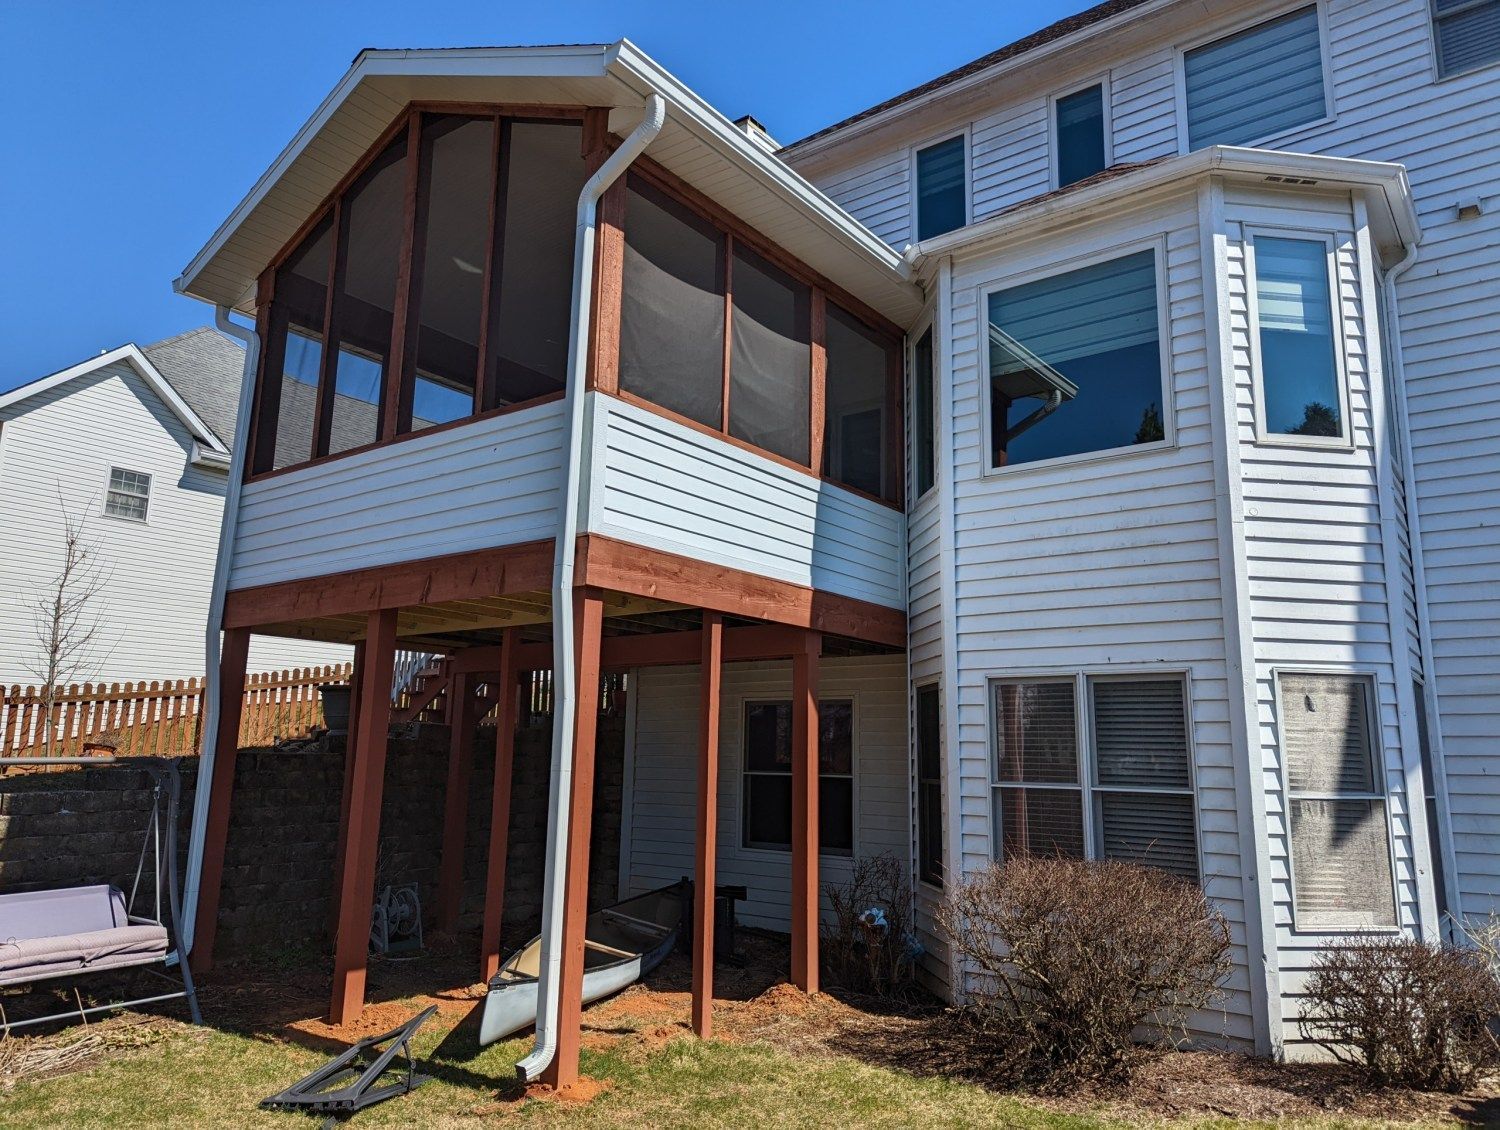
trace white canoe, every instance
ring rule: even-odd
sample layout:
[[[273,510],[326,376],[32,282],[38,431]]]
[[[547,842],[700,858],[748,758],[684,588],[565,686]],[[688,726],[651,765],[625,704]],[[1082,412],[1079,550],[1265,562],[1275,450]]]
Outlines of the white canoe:
[[[691,897],[689,881],[682,881],[620,902],[592,913],[586,921],[583,1002],[587,1004],[618,992],[655,968],[673,951]],[[541,945],[540,935],[509,957],[489,983],[478,1042],[483,1046],[501,1040],[534,1023],[537,1014]]]

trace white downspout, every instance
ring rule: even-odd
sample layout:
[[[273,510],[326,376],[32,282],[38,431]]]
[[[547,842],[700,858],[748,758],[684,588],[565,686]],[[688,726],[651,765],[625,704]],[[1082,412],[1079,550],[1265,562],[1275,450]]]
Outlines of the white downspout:
[[[190,952],[193,943],[201,875],[203,847],[211,788],[219,710],[221,634],[224,604],[244,474],[256,374],[261,341],[255,330],[231,322],[227,306],[215,307],[215,324],[221,331],[245,345],[245,357],[235,430],[205,633],[205,670],[200,753],[184,886],[181,952]]]
[[[646,100],[644,119],[586,183],[578,199],[566,396],[567,433],[565,484],[555,547],[552,598],[554,680],[552,754],[549,795],[550,829],[547,841],[542,916],[542,943],[535,1048],[516,1068],[522,1080],[533,1080],[552,1062],[557,1048],[562,939],[562,905],[566,886],[574,722],[576,705],[572,674],[575,669],[573,597],[576,540],[579,526],[586,373],[597,207],[600,197],[659,133],[665,121],[666,103],[659,94],[652,92]]]

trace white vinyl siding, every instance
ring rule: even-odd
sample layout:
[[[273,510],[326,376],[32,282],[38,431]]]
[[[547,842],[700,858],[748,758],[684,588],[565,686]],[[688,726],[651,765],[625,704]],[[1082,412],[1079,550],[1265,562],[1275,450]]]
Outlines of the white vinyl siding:
[[[1328,113],[1317,5],[1313,5],[1185,52],[1182,63],[1188,144],[1192,150],[1212,145],[1244,145],[1323,119]]]

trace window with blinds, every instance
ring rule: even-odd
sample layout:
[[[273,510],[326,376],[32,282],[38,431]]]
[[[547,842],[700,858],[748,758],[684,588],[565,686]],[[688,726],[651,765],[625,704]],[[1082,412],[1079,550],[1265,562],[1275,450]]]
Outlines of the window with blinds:
[[[1189,148],[1197,149],[1213,145],[1246,145],[1329,116],[1317,6],[1310,6],[1183,53],[1183,67]]]
[[[918,241],[934,237],[964,226],[967,214],[966,183],[966,145],[964,136],[959,135],[920,149],[916,153],[916,236]]]
[[[1291,833],[1294,921],[1301,930],[1392,928],[1396,923],[1389,828],[1372,715],[1373,687],[1364,676],[1284,673],[1278,676],[1280,737]]]
[[[1185,680],[1181,677],[1074,676],[1043,680],[993,683],[994,816],[1001,859],[1025,853],[1123,860],[1155,866],[1196,882],[1199,873],[1195,811],[1186,710]],[[1078,703],[1086,703],[1085,721],[1080,725]]]
[[[1054,105],[1054,141],[1058,188],[1066,187],[1102,171],[1106,166],[1106,138],[1103,85],[1096,84],[1057,99]]]
[[[1329,264],[1331,249],[1327,241],[1255,234],[1252,238],[1261,403],[1260,418],[1263,434],[1343,440],[1345,434],[1342,389],[1336,351],[1338,345],[1332,300]]]
[[[1438,75],[1448,77],[1500,61],[1500,0],[1431,0]]]

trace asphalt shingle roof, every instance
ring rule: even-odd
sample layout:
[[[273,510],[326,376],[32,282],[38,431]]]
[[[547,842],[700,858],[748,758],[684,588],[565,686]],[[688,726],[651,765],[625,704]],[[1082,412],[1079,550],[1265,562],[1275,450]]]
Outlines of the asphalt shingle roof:
[[[211,327],[201,327],[144,347],[142,351],[189,406],[213,432],[226,448],[233,446],[241,380],[244,364],[244,350],[238,343]]]

